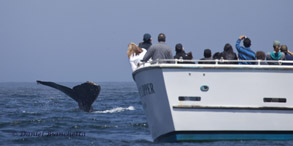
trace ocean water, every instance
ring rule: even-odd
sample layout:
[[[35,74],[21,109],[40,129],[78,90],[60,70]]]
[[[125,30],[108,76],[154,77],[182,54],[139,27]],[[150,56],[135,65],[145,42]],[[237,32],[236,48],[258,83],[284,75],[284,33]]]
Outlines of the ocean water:
[[[236,145],[240,146],[261,145],[265,146],[270,145],[278,145],[282,146],[293,145],[293,141],[222,141],[200,142],[172,143],[156,143],[152,140],[136,86],[134,82],[95,82],[101,86],[101,91],[99,96],[93,105],[94,109],[93,113],[87,113],[79,110],[76,102],[58,90],[45,86],[34,83],[0,83],[0,145],[20,145],[24,144],[35,145],[103,145],[101,146],[113,145],[117,146],[124,145],[143,145],[147,146],[152,145],[175,146],[179,145],[188,146],[200,145],[201,146],[223,146]],[[71,87],[81,83],[59,83]]]

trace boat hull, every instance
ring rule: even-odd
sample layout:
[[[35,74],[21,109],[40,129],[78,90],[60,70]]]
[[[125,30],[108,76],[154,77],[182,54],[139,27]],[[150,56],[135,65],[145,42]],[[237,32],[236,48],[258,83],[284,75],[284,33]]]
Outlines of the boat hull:
[[[178,65],[153,65],[150,67],[144,67],[134,72],[133,75],[139,91],[144,109],[147,117],[150,130],[155,141],[187,141],[210,140],[251,140],[258,139],[263,140],[267,139],[276,140],[292,140],[293,138],[293,102],[293,98],[290,90],[290,86],[293,81],[293,70],[290,68],[276,68],[253,66],[255,67],[239,66],[222,66]]]

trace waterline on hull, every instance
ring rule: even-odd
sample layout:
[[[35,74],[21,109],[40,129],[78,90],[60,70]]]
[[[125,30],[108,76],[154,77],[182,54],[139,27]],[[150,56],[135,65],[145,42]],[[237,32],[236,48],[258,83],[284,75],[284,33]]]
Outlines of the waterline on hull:
[[[293,140],[293,131],[193,131],[195,132],[189,131],[175,131],[177,132],[172,132],[161,136],[156,139],[155,138],[155,142],[174,142],[205,141],[223,141],[230,140],[228,141],[239,140]]]

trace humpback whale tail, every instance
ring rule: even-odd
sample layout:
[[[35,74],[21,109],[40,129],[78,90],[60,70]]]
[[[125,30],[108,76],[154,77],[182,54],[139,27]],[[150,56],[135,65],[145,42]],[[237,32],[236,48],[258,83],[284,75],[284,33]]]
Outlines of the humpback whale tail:
[[[37,80],[37,83],[51,87],[61,91],[73,99],[78,103],[80,109],[84,111],[89,112],[93,111],[92,105],[93,103],[97,98],[100,92],[101,87],[98,85],[92,82],[89,82],[89,81],[82,84],[76,86],[72,88],[72,89],[62,85],[57,84],[53,82],[41,81]]]

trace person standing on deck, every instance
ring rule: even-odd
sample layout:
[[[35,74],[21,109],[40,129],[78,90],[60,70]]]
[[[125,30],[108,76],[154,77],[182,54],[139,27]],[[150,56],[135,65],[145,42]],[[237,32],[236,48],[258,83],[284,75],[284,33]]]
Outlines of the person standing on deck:
[[[274,50],[272,52],[268,52],[266,56],[266,59],[269,60],[277,61],[280,60],[285,60],[285,55],[284,53],[280,51],[280,42],[278,41],[274,41],[273,46]],[[273,65],[279,65],[279,63],[277,62],[268,62],[268,64]]]
[[[292,61],[293,59],[293,55],[292,54],[288,49],[287,45],[281,45],[281,49],[280,47],[281,53],[282,51],[285,55],[285,60],[290,61]],[[293,63],[284,63],[281,65],[293,65]]]
[[[225,60],[236,60],[238,59],[236,53],[234,53],[232,45],[231,46],[228,42],[226,45],[225,43],[224,50],[221,54],[221,58],[223,58]],[[234,61],[236,62],[227,62],[225,63],[224,61],[224,64],[238,64],[238,61]]]
[[[152,39],[150,34],[146,33],[145,33],[143,37],[143,42],[140,42],[139,44],[139,48],[143,48],[147,50],[149,49],[149,48],[152,44]]]
[[[251,44],[251,40],[247,37],[243,35],[241,36],[240,36],[238,40],[236,42],[236,48],[238,52],[238,56],[239,60],[254,60],[256,59],[255,52],[250,48]],[[239,62],[239,64],[256,64],[253,62]],[[243,39],[243,43],[244,47],[242,46],[240,46],[240,44]]]
[[[174,57],[174,59],[180,59],[180,58],[188,60],[192,60],[193,59],[192,54],[190,51],[189,54],[187,52],[186,54],[183,46],[181,43],[177,43],[179,44],[176,44],[175,48],[176,54]]]
[[[212,57],[212,53],[210,49],[205,49],[204,52],[204,58],[199,59],[201,60],[214,60]],[[206,61],[200,62],[199,60],[198,64],[215,64],[215,62],[204,62]]]
[[[192,52],[185,53],[183,45],[181,43],[177,43],[179,44],[176,44],[175,48],[176,54],[174,57],[174,59],[190,60],[191,60],[193,59]],[[195,62],[184,61],[186,62],[182,61],[185,63],[189,64],[193,64]]]
[[[171,49],[167,44],[166,46],[166,38],[165,34],[161,33],[160,33],[158,37],[158,42],[160,43],[152,45],[147,52],[144,57],[142,61],[145,62],[146,62],[150,59],[152,59],[154,61],[158,59],[173,59],[173,57]]]
[[[256,58],[257,60],[261,60],[260,65],[268,65],[268,63],[264,61],[266,58],[266,56],[264,52],[262,51],[257,51],[256,54]]]
[[[138,68],[140,63],[141,63],[141,58],[142,60],[147,51],[143,48],[138,47],[135,43],[130,43],[128,46],[127,54],[131,65],[133,71],[134,71]]]

